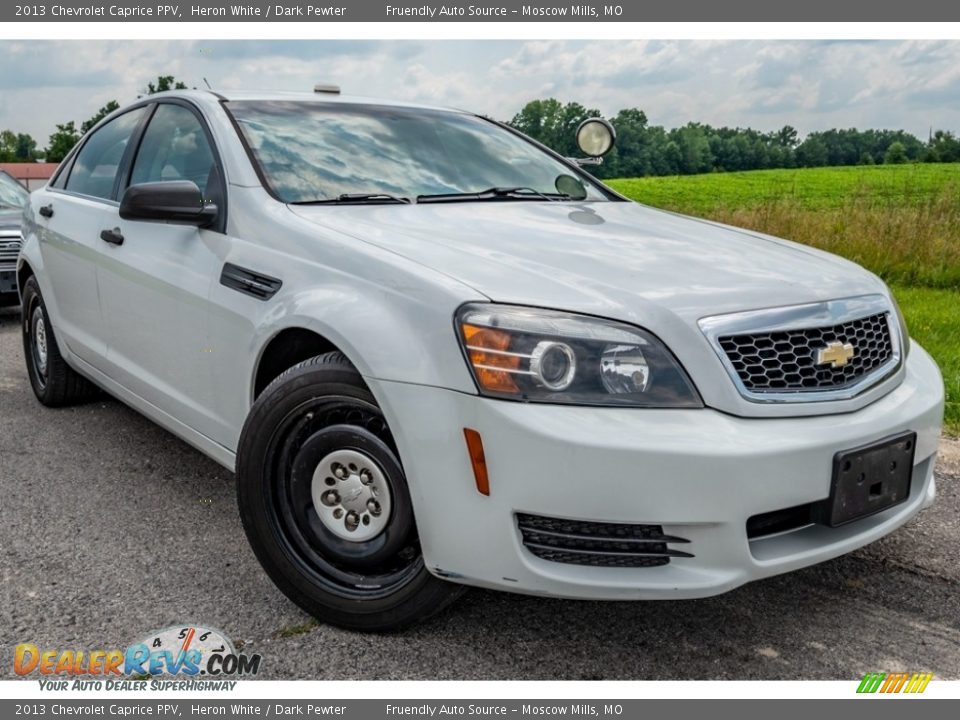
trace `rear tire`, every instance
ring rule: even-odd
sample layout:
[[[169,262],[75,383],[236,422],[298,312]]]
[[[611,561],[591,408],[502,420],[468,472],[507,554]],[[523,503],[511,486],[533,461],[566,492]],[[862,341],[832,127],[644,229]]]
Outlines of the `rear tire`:
[[[49,407],[62,407],[92,400],[100,393],[98,388],[67,365],[59,350],[53,327],[46,309],[36,278],[31,276],[24,285],[21,316],[24,353],[29,377],[35,395],[42,404]]]
[[[265,571],[284,594],[307,612],[328,623],[355,630],[372,631],[395,630],[418,622],[442,610],[462,593],[462,587],[435,578],[425,567],[404,472],[392,437],[381,411],[355,368],[337,351],[301,362],[274,380],[256,400],[242,431],[237,458],[237,488],[240,513],[249,542]]]

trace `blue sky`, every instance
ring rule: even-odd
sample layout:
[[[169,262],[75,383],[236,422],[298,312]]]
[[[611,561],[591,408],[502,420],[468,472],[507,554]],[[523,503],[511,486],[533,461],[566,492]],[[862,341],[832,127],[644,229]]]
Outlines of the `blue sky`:
[[[72,119],[80,123],[109,100],[132,101],[157,74],[173,74],[193,86],[204,87],[203,77],[216,89],[310,90],[317,81],[340,84],[345,92],[455,106],[509,119],[529,99],[552,96],[613,114],[623,107],[641,107],[653,123],[672,127],[693,120],[716,125],[749,126],[768,131],[790,123],[803,133],[833,127],[904,128],[924,138],[930,126],[960,131],[960,41],[371,41],[217,41],[0,41],[0,127],[33,134],[43,146],[56,123]]]

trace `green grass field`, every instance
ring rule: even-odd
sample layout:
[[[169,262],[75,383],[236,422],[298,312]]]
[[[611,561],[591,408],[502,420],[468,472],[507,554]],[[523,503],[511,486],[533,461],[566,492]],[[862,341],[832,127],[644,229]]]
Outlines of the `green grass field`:
[[[892,286],[907,319],[912,336],[935,357],[943,373],[947,391],[946,428],[951,435],[960,435],[960,164],[930,164],[757,171],[673,177],[620,179],[607,182],[612,188],[642,203],[749,228],[809,244],[854,260],[881,276]]]

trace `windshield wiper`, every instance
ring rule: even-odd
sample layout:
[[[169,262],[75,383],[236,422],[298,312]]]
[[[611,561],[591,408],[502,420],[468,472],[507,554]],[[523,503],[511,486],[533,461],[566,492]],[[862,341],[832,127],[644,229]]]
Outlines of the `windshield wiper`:
[[[472,200],[522,200],[539,199],[551,201],[571,199],[569,195],[559,194],[547,194],[528,187],[493,187],[488,189],[474,192],[450,193],[441,194],[421,195],[416,198],[418,203],[467,201]]]
[[[397,196],[386,193],[343,193],[334,198],[321,199],[315,200],[293,202],[292,205],[312,205],[335,204],[408,204],[412,202],[409,198]]]

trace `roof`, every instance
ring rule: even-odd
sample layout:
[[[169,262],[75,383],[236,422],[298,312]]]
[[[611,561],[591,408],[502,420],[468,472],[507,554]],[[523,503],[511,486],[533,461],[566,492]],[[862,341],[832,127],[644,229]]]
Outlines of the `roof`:
[[[209,100],[213,95],[228,101],[283,101],[354,104],[441,110],[453,112],[465,112],[453,108],[396,100],[363,96],[320,92],[285,92],[281,91],[231,90],[175,90],[156,94],[149,97],[173,96],[198,99],[200,97]]]
[[[50,178],[58,167],[58,163],[50,163],[24,162],[22,163],[0,163],[0,170],[4,171],[13,177],[18,180],[25,180],[34,179],[45,180]]]

